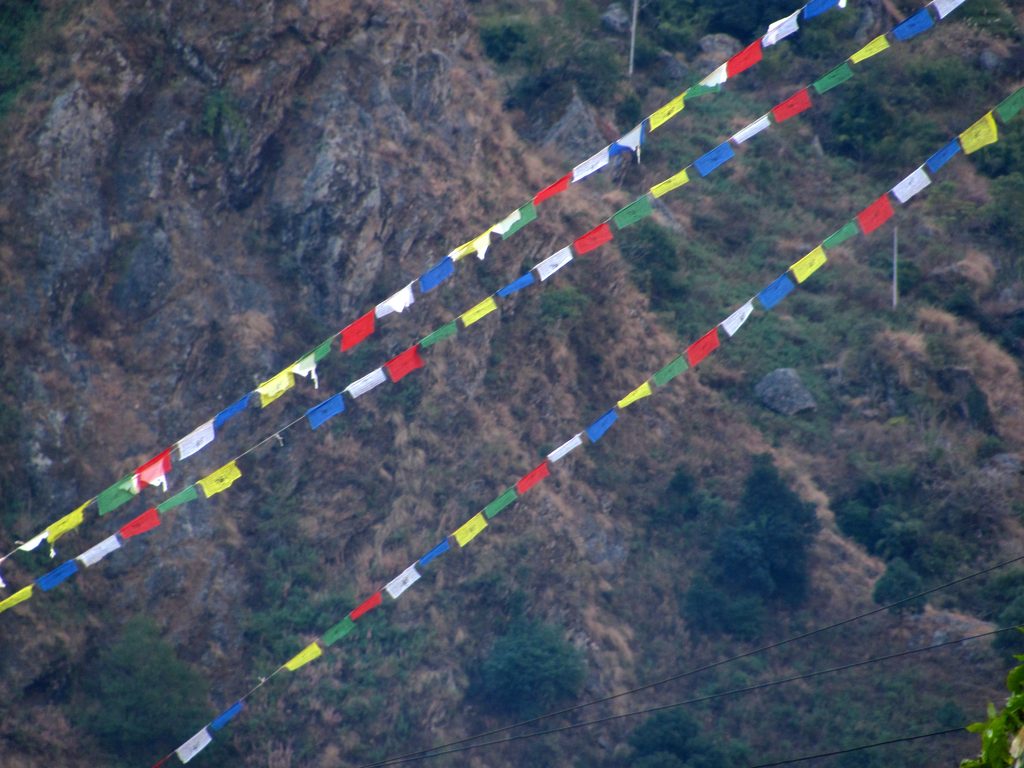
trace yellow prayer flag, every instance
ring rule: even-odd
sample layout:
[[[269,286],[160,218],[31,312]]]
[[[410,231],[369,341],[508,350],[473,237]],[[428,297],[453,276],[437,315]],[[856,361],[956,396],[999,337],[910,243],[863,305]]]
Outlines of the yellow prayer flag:
[[[206,497],[208,498],[229,488],[242,474],[237,466],[236,462],[233,460],[204,478],[197,481],[197,483],[203,490]]]
[[[290,671],[295,671],[305,665],[321,656],[323,652],[321,647],[314,641],[294,657],[285,663],[284,667]]]
[[[490,236],[492,227],[471,240],[467,242],[455,249],[449,254],[453,261],[457,262],[466,256],[472,254],[476,254],[479,259],[484,259],[487,250],[490,244]]]
[[[50,525],[46,530],[47,534],[47,540],[51,545],[62,536],[76,528],[84,522],[84,510],[91,504],[91,500],[83,504],[73,511]]]
[[[660,108],[649,117],[650,130],[653,131],[683,110],[685,105],[685,91]]]
[[[492,295],[463,314],[460,317],[464,327],[470,326],[497,309],[497,304]]]
[[[826,263],[827,259],[825,251],[823,247],[819,246],[792,265],[790,268],[798,284],[802,283],[823,265]]]
[[[256,389],[260,396],[261,407],[266,407],[294,386],[294,371],[290,368],[280,372],[270,379],[261,384]]]
[[[688,183],[689,179],[687,170],[684,169],[668,179],[654,186],[649,190],[656,199]]]
[[[649,381],[646,381],[624,397],[618,401],[617,405],[620,409],[625,408],[639,400],[647,397],[652,394],[652,389]]]
[[[877,37],[855,53],[850,57],[850,61],[854,63],[859,63],[890,48],[890,43],[884,34]]]
[[[4,600],[0,602],[0,613],[5,611],[27,600],[32,597],[34,585],[28,585]]]
[[[970,154],[985,146],[997,142],[998,138],[998,129],[992,112],[989,112],[966,130],[959,137],[965,153]]]
[[[460,547],[464,547],[483,530],[487,527],[486,517],[481,511],[454,532],[454,536]]]

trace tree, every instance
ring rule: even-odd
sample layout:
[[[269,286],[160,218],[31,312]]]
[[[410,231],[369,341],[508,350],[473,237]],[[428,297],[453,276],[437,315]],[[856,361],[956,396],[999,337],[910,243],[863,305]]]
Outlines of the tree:
[[[629,742],[634,750],[634,759],[631,763],[632,768],[724,768],[735,763],[737,755],[729,755],[701,733],[701,727],[695,719],[682,709],[673,709],[653,714],[630,735]]]
[[[920,577],[902,558],[895,558],[887,564],[886,571],[876,584],[873,595],[874,601],[880,605],[892,603],[919,593],[924,588]],[[926,601],[922,598],[893,607],[891,611],[901,617],[906,613],[918,614],[922,612]]]

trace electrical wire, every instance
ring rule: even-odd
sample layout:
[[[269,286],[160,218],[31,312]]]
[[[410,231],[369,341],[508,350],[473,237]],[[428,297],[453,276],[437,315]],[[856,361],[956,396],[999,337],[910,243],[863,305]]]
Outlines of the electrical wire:
[[[966,726],[961,727],[923,733],[883,740],[848,748],[781,760],[768,763],[761,763],[748,768],[775,768],[779,766],[788,765],[811,760],[819,759],[862,751],[883,746],[948,735],[956,733],[965,733]]]

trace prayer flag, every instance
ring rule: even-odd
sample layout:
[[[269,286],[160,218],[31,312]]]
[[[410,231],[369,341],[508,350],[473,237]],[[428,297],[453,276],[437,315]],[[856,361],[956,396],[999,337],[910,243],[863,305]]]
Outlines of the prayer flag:
[[[856,217],[861,229],[864,234],[869,234],[876,230],[892,217],[894,213],[888,193],[879,197],[876,201],[866,208]]]
[[[608,411],[601,416],[585,430],[587,436],[591,443],[595,443],[603,437],[603,436],[617,420],[618,416],[614,408]]]
[[[686,353],[690,366],[695,367],[719,347],[718,329],[716,325],[703,336],[687,348]]]
[[[315,389],[319,389],[319,384],[317,372],[317,365],[316,350],[308,354],[292,365],[290,370],[294,375],[309,378],[313,381]]]
[[[345,389],[353,398],[357,398],[365,394],[387,380],[383,368],[378,368],[357,380],[350,383]]]
[[[742,144],[770,127],[771,122],[767,114],[749,124],[731,137],[731,141],[738,145]]]
[[[241,712],[244,707],[244,702],[239,700],[210,723],[209,729],[215,732],[220,730],[224,727]]]
[[[600,224],[574,241],[573,246],[578,256],[582,255],[597,248],[613,239],[612,232],[607,222]]]
[[[26,586],[0,602],[0,613],[10,609],[17,605],[26,601],[33,596],[34,585],[31,584]]]
[[[363,616],[381,605],[382,601],[382,596],[380,590],[372,595],[356,608],[351,611],[349,615],[352,621],[356,621]]]
[[[249,402],[251,393],[248,393],[240,399],[217,414],[213,421],[215,431],[219,431],[226,422],[238,414],[245,410]]]
[[[689,100],[712,93],[717,93],[721,91],[720,84],[709,85],[702,82],[696,85],[690,86],[685,92],[685,98]],[[725,65],[723,64],[719,69],[724,71]]]
[[[46,530],[47,535],[47,539],[51,546],[51,553],[53,544],[61,537],[81,525],[84,520],[84,511],[92,501],[89,501],[81,505],[76,509],[48,526]]]
[[[702,177],[705,177],[720,166],[734,157],[736,155],[727,141],[696,160],[694,165],[700,173]]]
[[[572,174],[571,172],[547,187],[543,189],[534,196],[533,201],[534,207],[547,200],[568,189],[572,179]]]
[[[418,560],[420,567],[425,566],[433,560],[450,550],[450,545],[447,539],[445,539]]]
[[[623,229],[653,214],[653,209],[651,203],[651,198],[646,194],[630,204],[621,209],[613,215],[612,220],[619,230]]]
[[[854,63],[859,63],[888,49],[890,44],[886,36],[883,34],[874,39],[850,56],[850,61]]]
[[[727,74],[728,78],[732,78],[755,65],[762,60],[763,56],[762,51],[762,43],[759,38],[728,60],[726,64]]]
[[[205,726],[204,728],[175,750],[179,760],[183,763],[187,763],[207,746],[211,743],[212,738]]]
[[[904,179],[891,190],[893,194],[900,203],[904,204],[920,192],[931,184],[931,180],[923,168],[920,167]]]
[[[506,239],[510,237],[529,223],[535,220],[537,215],[534,203],[531,202],[518,209],[519,218],[510,224],[503,234],[503,238]]]
[[[685,108],[685,93],[679,95],[657,110],[648,118],[650,125],[650,130],[653,131],[665,123]]]
[[[41,590],[46,591],[52,590],[78,572],[78,563],[74,560],[69,560],[37,579],[36,584]]]
[[[347,636],[356,626],[350,616],[346,616],[340,621],[325,632],[321,640],[325,645],[330,646],[339,640]]]
[[[485,506],[482,513],[489,519],[494,517],[513,503],[514,503],[518,496],[515,487],[510,487],[504,492]]]
[[[375,310],[370,310],[361,317],[344,328],[341,332],[341,350],[346,351],[356,346],[375,332]]]
[[[655,185],[650,190],[651,194],[657,199],[672,191],[688,183],[689,179],[687,169],[683,169],[666,180]]]
[[[827,257],[824,248],[820,245],[814,249],[791,266],[790,269],[798,284],[802,283],[806,280],[816,271],[827,262]]]
[[[176,443],[175,447],[177,452],[177,457],[179,461],[186,459],[195,454],[215,439],[215,433],[214,422],[212,419],[195,429]]]
[[[757,296],[765,310],[771,310],[781,302],[796,286],[787,275],[783,274],[761,291]]]
[[[262,409],[266,407],[277,399],[294,386],[294,374],[290,369],[286,369],[259,385],[255,391],[259,394]]]
[[[579,433],[572,438],[550,452],[546,457],[549,462],[556,462],[563,458],[578,447],[582,446],[582,433]]]
[[[160,525],[160,518],[159,513],[156,508],[151,508],[146,511],[120,528],[118,534],[121,538],[126,540],[147,532]]]
[[[762,43],[764,47],[769,47],[776,44],[781,40],[797,32],[799,28],[798,17],[799,19],[800,9],[789,16],[771,23],[768,28],[766,33],[762,38]]]
[[[508,237],[508,234],[522,218],[522,213],[517,209],[508,215],[502,220],[492,227],[492,231],[504,238]]]
[[[644,139],[643,121],[629,132],[621,137],[612,144],[609,151],[611,157],[624,153],[634,153],[638,155]]]
[[[398,576],[386,585],[385,589],[392,599],[397,599],[402,594],[411,586],[420,579],[420,575],[413,563]]]
[[[376,306],[374,311],[376,318],[381,318],[389,315],[393,313],[401,313],[414,303],[415,299],[411,282],[404,287],[387,299]]]
[[[856,221],[850,221],[841,228],[827,238],[822,244],[825,249],[829,250],[838,246],[857,235],[859,231]]]
[[[345,408],[344,398],[342,393],[337,393],[319,404],[307,410],[305,414],[311,429],[316,430],[330,419],[344,412]]]
[[[283,665],[288,670],[294,672],[303,666],[320,657],[323,653],[322,649],[315,640]]]
[[[528,491],[544,479],[549,475],[549,463],[545,458],[545,461],[529,472],[516,483],[515,488],[518,495],[522,495]]]
[[[195,485],[191,485],[155,507],[160,513],[164,513],[174,508],[198,499],[198,492]]]
[[[895,39],[902,41],[906,41],[927,30],[934,26],[934,21],[926,5],[918,11],[896,26],[892,30],[892,34]]]
[[[572,176],[573,183],[580,181],[590,175],[608,165],[610,157],[610,148],[606,146],[596,154],[579,164],[573,169]]]
[[[567,246],[548,257],[538,264],[535,268],[541,281],[545,281],[553,274],[562,268],[573,259],[571,248]]]
[[[803,7],[804,20],[811,19],[828,11],[840,4],[840,0],[811,0]]]
[[[985,146],[994,143],[998,140],[998,128],[991,111],[959,135],[965,154],[970,154]]]
[[[946,18],[945,17],[950,13],[964,3],[967,0],[934,0],[930,5],[936,8],[939,20]]]
[[[719,324],[730,338],[740,329],[753,312],[753,305],[752,299],[735,311]]]
[[[925,164],[929,171],[934,173],[941,169],[950,159],[960,152],[961,148],[958,139],[953,139],[928,159]]]
[[[111,553],[117,550],[122,546],[117,535],[115,534],[95,545],[78,556],[78,560],[86,567],[90,567],[94,565]]]
[[[460,547],[464,547],[476,537],[481,532],[487,527],[487,521],[482,512],[479,512],[454,531],[453,535]]]
[[[673,379],[683,372],[687,370],[689,366],[685,357],[681,355],[654,374],[652,380],[657,386],[662,387],[666,385]]]
[[[97,500],[99,516],[102,516],[118,508],[134,497],[138,492],[133,475],[129,475],[119,481],[99,494]]]
[[[814,88],[818,94],[823,94],[831,90],[850,79],[854,76],[854,72],[848,63],[844,62],[843,64],[835,68],[818,80],[813,83]]]
[[[498,290],[497,293],[500,297],[505,298],[537,282],[531,271],[523,275],[511,283]]]
[[[699,85],[705,88],[710,89],[716,88],[727,81],[728,75],[727,62],[722,64],[706,76],[700,81]],[[689,90],[684,95],[692,96]]]
[[[622,410],[641,399],[648,397],[652,394],[652,388],[649,381],[646,381],[617,402],[617,407]]]
[[[206,497],[208,498],[229,488],[242,474],[237,466],[236,462],[233,460],[207,476],[197,481],[197,483],[203,490]]]
[[[498,306],[492,295],[485,299],[460,316],[463,327],[469,327],[484,317],[496,310]]]
[[[811,102],[808,90],[803,88],[779,104],[771,110],[773,116],[777,123],[781,123],[805,111],[811,107]]]
[[[454,261],[458,261],[472,253],[476,255],[479,260],[484,260],[491,241],[490,233],[492,233],[490,228],[473,239],[453,250],[448,256]]]
[[[1024,88],[1021,88],[1002,101],[995,109],[995,112],[1004,123],[1010,122],[1024,107]]]
[[[38,547],[48,536],[48,532],[45,530],[26,542],[22,544],[17,549],[21,551],[32,551]]]
[[[424,362],[419,353],[419,345],[414,345],[388,361],[384,366],[388,373],[392,381],[396,383],[412,372],[421,368],[424,366]]]
[[[135,472],[137,484],[141,487],[143,483],[149,486],[161,486],[166,493],[167,489],[166,475],[171,471],[171,448],[168,448],[139,467]]]
[[[333,342],[337,334],[334,334],[315,348],[312,354],[315,361],[318,363],[328,356],[331,351]]]
[[[424,349],[429,348],[438,342],[457,334],[458,329],[456,320],[452,320],[438,328],[420,341],[419,346]]]

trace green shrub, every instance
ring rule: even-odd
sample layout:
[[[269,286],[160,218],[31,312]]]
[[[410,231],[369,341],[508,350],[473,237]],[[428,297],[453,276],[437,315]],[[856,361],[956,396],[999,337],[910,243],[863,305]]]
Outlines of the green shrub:
[[[8,109],[21,88],[33,74],[33,67],[29,56],[36,52],[28,42],[34,31],[39,28],[43,13],[42,3],[38,0],[9,0],[0,4],[0,116]]]
[[[924,587],[921,578],[902,558],[896,558],[888,563],[885,572],[876,584],[873,594],[874,601],[880,605],[889,604],[921,592]],[[907,613],[916,614],[923,612],[926,601],[924,597],[889,609],[900,617]]]
[[[582,315],[590,301],[587,295],[574,286],[567,286],[563,288],[551,290],[542,293],[540,301],[540,312],[543,319],[547,322],[565,319],[575,319]]]
[[[486,55],[499,63],[507,63],[521,52],[533,35],[533,30],[530,24],[524,20],[515,18],[499,18],[481,22],[479,32]]]
[[[631,763],[632,768],[674,768],[679,765],[688,768],[725,768],[736,763],[735,759],[704,736],[700,724],[687,712],[678,708],[653,714],[630,735],[629,742],[634,751],[634,759]]]

